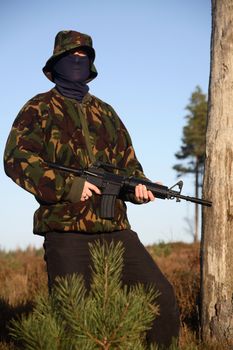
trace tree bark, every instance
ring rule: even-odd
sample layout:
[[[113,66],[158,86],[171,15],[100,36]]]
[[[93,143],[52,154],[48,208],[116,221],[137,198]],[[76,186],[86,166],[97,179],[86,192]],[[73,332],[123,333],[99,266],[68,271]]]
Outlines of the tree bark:
[[[203,192],[203,197],[213,200],[213,207],[203,209],[203,231],[201,248],[202,282],[202,308],[201,312],[202,328],[202,335],[205,341],[211,340],[222,344],[223,349],[233,349],[233,0],[212,0],[212,26],[211,49],[211,66],[209,88],[208,117],[206,147],[206,159]]]
[[[195,211],[194,228],[194,243],[198,242],[199,230],[199,206],[196,202],[195,207]],[[198,157],[196,158],[195,175],[195,197],[199,197],[199,164]]]

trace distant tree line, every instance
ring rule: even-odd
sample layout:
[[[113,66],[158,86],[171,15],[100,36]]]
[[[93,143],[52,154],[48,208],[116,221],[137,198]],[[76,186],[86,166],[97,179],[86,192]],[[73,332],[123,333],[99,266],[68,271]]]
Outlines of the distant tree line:
[[[182,142],[180,150],[175,155],[177,159],[181,161],[181,162],[173,166],[173,169],[177,171],[178,176],[189,174],[193,174],[195,179],[194,184],[195,192],[195,196],[199,198],[199,190],[202,185],[205,159],[206,135],[207,111],[207,99],[206,94],[204,94],[198,85],[195,90],[191,95],[189,103],[185,109],[189,112],[185,117],[187,122],[183,129]],[[195,207],[194,232],[192,234],[195,242],[198,241],[198,228],[199,224],[198,205],[197,203]]]

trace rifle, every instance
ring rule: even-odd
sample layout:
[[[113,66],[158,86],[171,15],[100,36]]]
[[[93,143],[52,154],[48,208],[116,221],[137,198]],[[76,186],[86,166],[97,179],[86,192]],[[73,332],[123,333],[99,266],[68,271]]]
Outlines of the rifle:
[[[156,198],[165,199],[174,199],[175,197],[178,203],[181,199],[195,203],[210,207],[212,206],[212,202],[208,200],[182,195],[181,193],[183,185],[183,181],[178,182],[170,188],[166,186],[131,176],[118,175],[113,172],[114,169],[125,170],[114,166],[114,165],[98,161],[90,167],[86,169],[78,169],[57,164],[50,162],[44,162],[49,167],[58,170],[75,174],[84,178],[89,182],[101,189],[102,193],[100,212],[100,217],[106,219],[114,219],[114,211],[116,198],[120,198],[123,194],[130,193],[134,193],[135,187],[139,184],[145,185],[153,194]],[[173,190],[176,186],[180,190]]]

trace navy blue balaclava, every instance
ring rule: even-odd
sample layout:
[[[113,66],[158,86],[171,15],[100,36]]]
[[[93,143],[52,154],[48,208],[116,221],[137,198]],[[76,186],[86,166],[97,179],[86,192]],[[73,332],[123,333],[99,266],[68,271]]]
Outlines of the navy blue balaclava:
[[[85,83],[90,75],[90,61],[88,56],[81,56],[70,53],[62,57],[56,62],[54,63],[53,68],[53,78],[56,85],[56,89],[63,95],[67,97],[75,99],[81,102],[83,98],[89,90],[89,86]]]

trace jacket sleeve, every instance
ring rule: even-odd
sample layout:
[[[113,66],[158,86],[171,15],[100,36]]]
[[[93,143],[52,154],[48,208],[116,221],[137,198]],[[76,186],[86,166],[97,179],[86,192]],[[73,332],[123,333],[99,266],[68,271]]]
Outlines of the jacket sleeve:
[[[69,192],[72,185],[73,175],[68,174],[54,170],[49,169],[43,161],[49,158],[45,150],[43,129],[41,125],[40,110],[38,106],[39,105],[27,103],[20,112],[14,122],[7,141],[4,154],[4,165],[6,174],[15,182],[24,189],[33,194],[39,202],[51,203],[55,203],[62,200]]]

